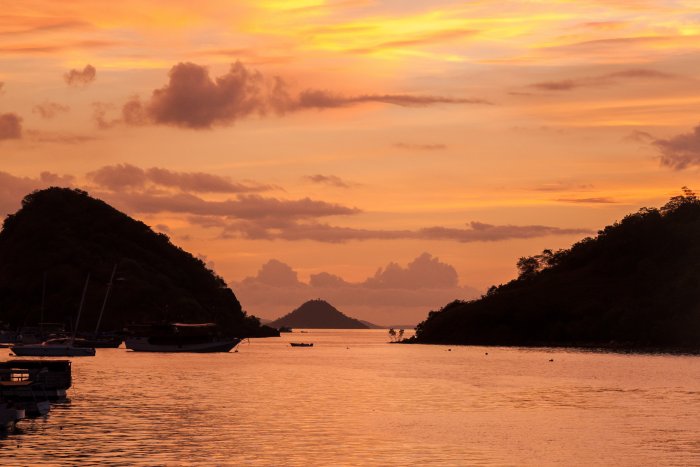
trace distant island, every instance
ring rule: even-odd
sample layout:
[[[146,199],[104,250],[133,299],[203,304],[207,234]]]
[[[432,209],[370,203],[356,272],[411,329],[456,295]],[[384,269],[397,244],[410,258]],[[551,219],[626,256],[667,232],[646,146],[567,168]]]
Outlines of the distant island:
[[[130,324],[150,322],[212,322],[217,324],[222,332],[239,337],[278,335],[276,330],[261,325],[256,317],[246,315],[233,292],[226,283],[199,259],[171,243],[168,237],[80,190],[55,187],[31,193],[23,199],[21,210],[5,218],[0,236],[0,321],[8,323],[15,329],[43,321],[69,324],[75,320],[83,287],[89,273],[90,278],[80,330],[94,329],[112,271],[116,264],[116,275],[102,323],[102,330],[119,330]]]
[[[297,328],[316,328],[339,329],[370,329],[372,325],[347,316],[325,301],[320,299],[309,300],[290,313],[274,321],[267,324],[274,328],[286,327]]]
[[[428,318],[417,326],[417,332],[411,342],[424,343],[520,346],[574,346],[669,351],[700,350],[700,202],[694,192],[684,187],[684,194],[674,197],[660,209],[644,208],[601,230],[595,238],[585,238],[570,248],[556,251],[546,250],[538,255],[520,258],[517,264],[520,277],[505,284],[491,287],[485,295],[474,301],[454,301],[438,311],[430,312]]]

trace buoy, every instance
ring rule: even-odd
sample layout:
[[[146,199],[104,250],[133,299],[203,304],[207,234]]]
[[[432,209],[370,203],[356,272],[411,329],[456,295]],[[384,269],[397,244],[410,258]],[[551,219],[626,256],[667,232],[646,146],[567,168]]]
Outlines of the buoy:
[[[488,352],[485,352],[485,355],[488,355]]]
[[[554,360],[555,359],[550,359],[549,362],[553,362]]]

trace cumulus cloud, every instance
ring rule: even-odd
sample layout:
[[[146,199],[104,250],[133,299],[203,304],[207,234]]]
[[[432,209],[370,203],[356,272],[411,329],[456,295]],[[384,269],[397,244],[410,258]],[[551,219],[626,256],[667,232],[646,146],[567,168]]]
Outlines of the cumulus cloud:
[[[248,277],[239,282],[233,282],[232,286],[245,308],[256,315],[271,318],[275,318],[287,313],[306,300],[317,298],[325,299],[350,316],[384,325],[403,324],[414,324],[423,319],[430,309],[436,309],[453,300],[474,298],[479,294],[476,289],[458,284],[458,274],[452,266],[427,253],[423,253],[405,266],[392,262],[384,267],[380,267],[374,275],[358,282],[348,281],[335,274],[324,272],[310,275],[308,283],[299,280],[297,272],[289,265],[277,260],[268,261],[255,276]]]
[[[333,175],[328,175],[317,174],[308,176],[304,178],[314,183],[325,184],[342,188],[349,188],[353,183],[348,182],[337,176]]]
[[[339,276],[325,272],[310,275],[309,285],[314,288],[324,288],[345,287],[349,287],[351,284]]]
[[[298,279],[297,272],[293,270],[290,266],[276,259],[271,259],[261,267],[256,276],[244,279],[243,283],[256,283],[278,287],[294,287],[303,285]]]
[[[164,187],[176,188],[184,191],[200,193],[235,193],[254,192],[270,190],[272,186],[252,183],[248,184],[233,182],[226,177],[202,172],[179,172],[157,167],[145,169],[128,164],[118,164],[111,166],[105,166],[87,174],[91,180],[101,186],[115,191],[121,189],[134,187],[141,188],[148,182]]]
[[[58,114],[67,112],[71,109],[67,106],[55,102],[47,101],[43,103],[37,105],[33,108],[32,112],[39,115],[45,119],[51,119],[58,115]]]
[[[88,85],[96,79],[96,68],[89,64],[82,69],[83,70],[73,69],[70,70],[64,74],[64,81],[70,86],[76,86],[76,87]]]
[[[454,267],[441,261],[428,253],[424,253],[404,267],[393,262],[377,271],[374,276],[367,279],[363,284],[368,287],[379,288],[447,288],[458,287],[458,275]]]
[[[192,63],[179,63],[170,70],[168,84],[160,89],[154,90],[148,103],[143,107],[143,111],[153,122],[193,128],[208,128],[215,124],[227,124],[253,113],[265,113],[266,107],[263,76],[258,72],[249,70],[238,62],[233,64],[227,73],[215,79],[211,78],[206,68]],[[136,101],[132,101],[131,115],[138,115]]]
[[[58,185],[63,186],[71,186],[76,178],[71,175],[61,175],[46,171],[40,173],[40,177],[39,178],[42,183],[54,186]]]
[[[439,104],[491,104],[483,99],[439,96],[435,95],[414,95],[395,93],[373,93],[354,95],[344,95],[326,90],[307,89],[297,94],[293,93],[281,77],[268,78],[236,61],[224,75],[212,78],[207,68],[193,63],[180,63],[170,68],[167,85],[153,91],[147,100],[142,100],[137,96],[130,99],[122,108],[121,118],[110,120],[105,117],[106,109],[102,107],[96,109],[96,119],[101,127],[108,127],[117,122],[133,125],[160,124],[195,129],[206,129],[216,126],[230,125],[245,117],[274,113],[279,115],[309,109],[331,109],[373,102],[408,107],[422,107]]]
[[[660,160],[662,165],[676,170],[686,169],[691,166],[696,166],[700,165],[700,125],[694,128],[692,132],[677,135],[667,139],[656,139],[652,143],[660,153]]]
[[[638,69],[626,69],[602,75],[587,77],[576,79],[569,79],[553,81],[547,81],[531,84],[529,87],[545,91],[570,91],[578,88],[604,86],[618,84],[622,81],[633,80],[666,80],[676,78],[676,76],[668,73],[650,69]]]
[[[0,140],[19,139],[22,137],[22,118],[13,113],[0,114]]]

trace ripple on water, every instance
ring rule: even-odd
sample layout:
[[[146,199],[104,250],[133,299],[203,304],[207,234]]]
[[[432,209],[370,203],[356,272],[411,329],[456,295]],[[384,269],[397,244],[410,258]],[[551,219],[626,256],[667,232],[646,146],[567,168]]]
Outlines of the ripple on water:
[[[507,465],[691,465],[700,457],[700,357],[624,355],[546,350],[466,347],[418,346],[387,345],[385,331],[309,331],[303,338],[316,344],[313,348],[290,348],[287,342],[300,336],[292,335],[240,344],[238,353],[203,355],[160,355],[132,353],[119,349],[99,349],[96,358],[74,359],[74,387],[70,392],[71,401],[54,407],[48,418],[22,422],[22,432],[0,440],[1,465],[300,465]]]

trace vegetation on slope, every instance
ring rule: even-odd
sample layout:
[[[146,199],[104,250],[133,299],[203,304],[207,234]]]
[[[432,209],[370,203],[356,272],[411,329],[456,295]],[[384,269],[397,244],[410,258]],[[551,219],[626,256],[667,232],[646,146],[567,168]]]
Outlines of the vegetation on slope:
[[[539,255],[518,260],[519,277],[506,284],[491,287],[480,299],[468,302],[454,301],[438,311],[431,312],[426,320],[418,325],[414,342],[489,345],[602,346],[628,348],[659,348],[663,349],[700,348],[700,202],[694,192],[684,187],[684,194],[673,198],[660,209],[645,208],[600,231],[595,238],[586,238],[567,249],[557,251],[545,250]]]
[[[40,320],[43,290],[45,286],[43,321],[67,323],[75,320],[86,276],[90,274],[89,287],[80,327],[81,331],[94,329],[113,267],[117,264],[117,275],[102,323],[102,329],[120,329],[128,324],[150,322],[216,322],[225,332],[242,336],[268,335],[271,330],[261,327],[257,318],[246,315],[231,289],[199,259],[171,243],[166,235],[153,232],[149,227],[82,191],[63,188],[51,188],[31,193],[23,200],[21,210],[5,219],[0,236],[0,320],[15,326],[34,325]]]

